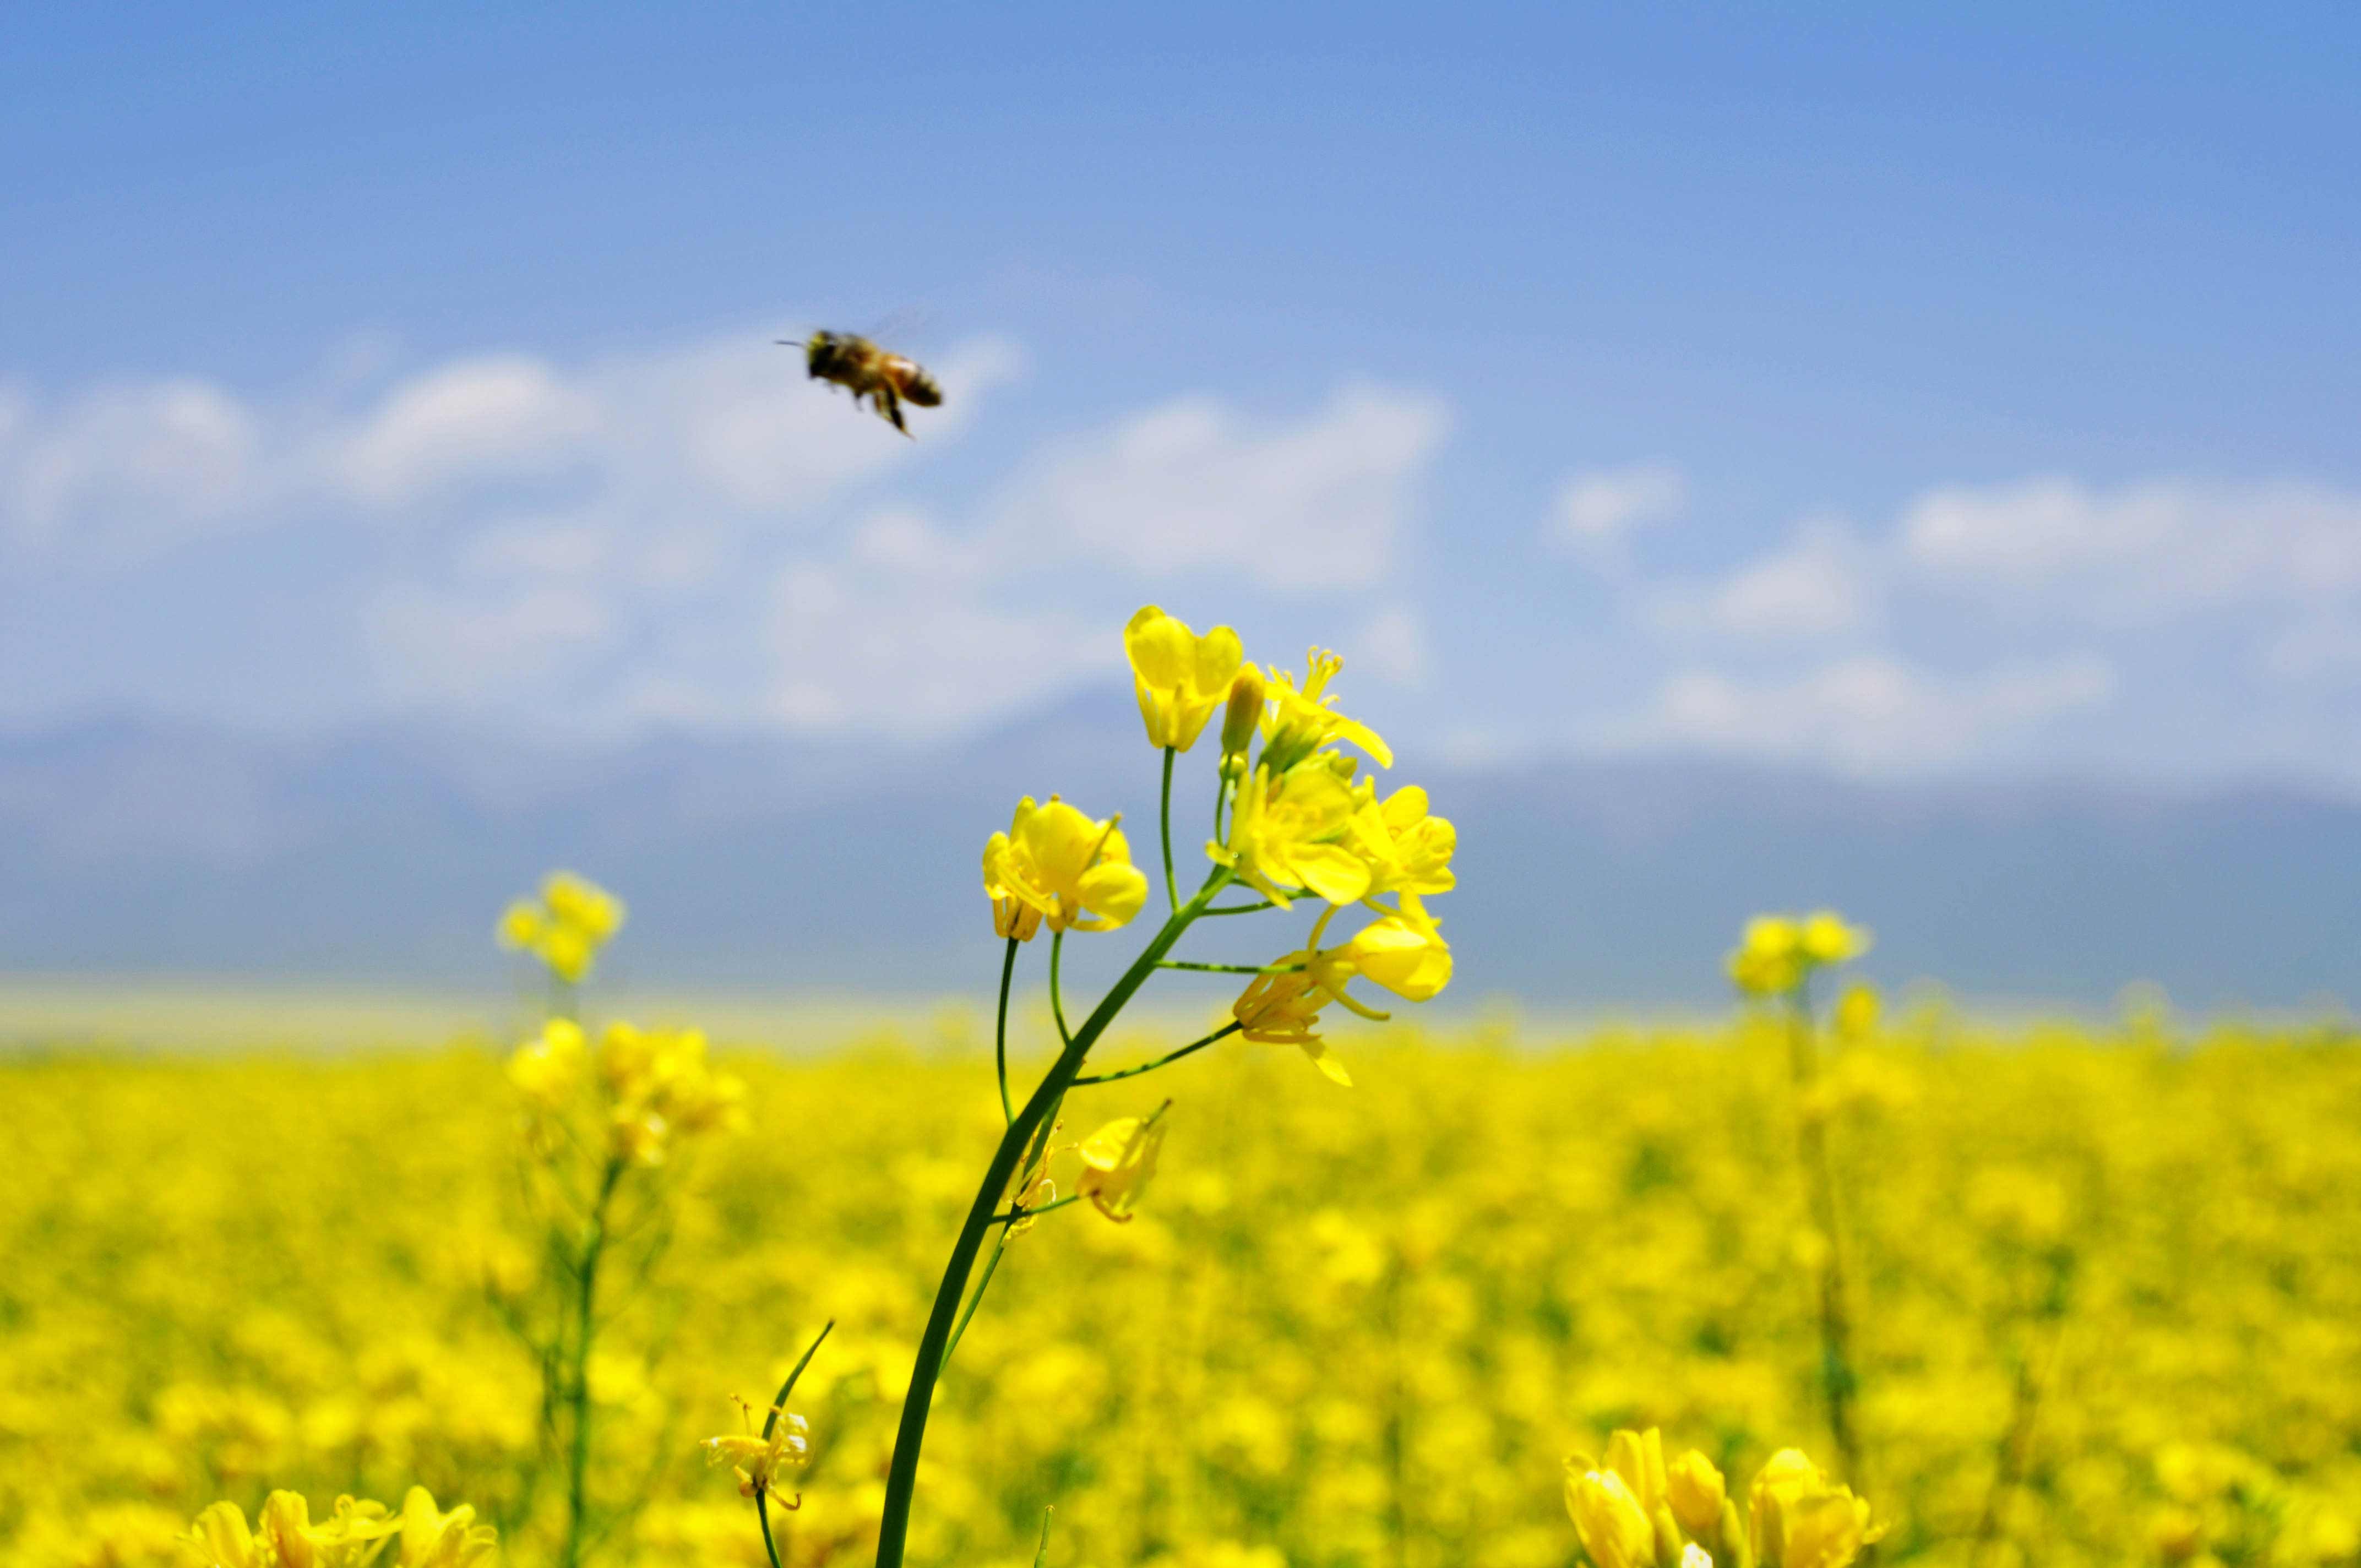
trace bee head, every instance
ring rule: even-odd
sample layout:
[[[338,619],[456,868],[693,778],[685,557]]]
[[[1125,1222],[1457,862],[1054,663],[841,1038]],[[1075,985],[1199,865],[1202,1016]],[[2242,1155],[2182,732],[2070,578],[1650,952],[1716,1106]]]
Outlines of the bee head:
[[[819,330],[799,344],[793,340],[778,340],[782,345],[802,348],[805,353],[807,373],[810,378],[817,378],[829,375],[837,366],[843,341],[833,332]]]

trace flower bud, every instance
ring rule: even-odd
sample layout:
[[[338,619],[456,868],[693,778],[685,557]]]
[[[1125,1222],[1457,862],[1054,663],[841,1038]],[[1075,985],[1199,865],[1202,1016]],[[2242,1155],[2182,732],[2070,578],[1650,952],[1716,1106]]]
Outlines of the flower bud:
[[[1667,1499],[1678,1521],[1693,1536],[1707,1537],[1718,1528],[1727,1490],[1724,1477],[1703,1453],[1693,1449],[1681,1454],[1667,1466],[1666,1486]]]
[[[1570,1468],[1565,1486],[1565,1501],[1582,1543],[1596,1568],[1647,1568],[1655,1562],[1655,1529],[1621,1475],[1611,1469]]]
[[[1266,707],[1265,685],[1257,668],[1248,663],[1241,668],[1230,686],[1222,729],[1222,744],[1224,760],[1234,757],[1244,758],[1257,730]]]

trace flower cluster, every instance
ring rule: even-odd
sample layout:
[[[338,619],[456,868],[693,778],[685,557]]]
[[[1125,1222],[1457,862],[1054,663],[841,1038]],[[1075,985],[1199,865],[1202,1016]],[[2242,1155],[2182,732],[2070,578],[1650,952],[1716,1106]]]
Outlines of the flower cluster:
[[[1734,984],[1746,994],[1761,997],[1782,997],[1798,992],[1816,970],[1857,958],[1870,950],[1872,933],[1848,924],[1833,911],[1822,910],[1805,916],[1772,915],[1755,916],[1745,927],[1740,946],[1728,956],[1727,970]]]
[[[581,1110],[587,1090],[595,1089],[595,1119],[606,1129],[606,1145],[615,1159],[641,1166],[661,1165],[676,1141],[717,1131],[736,1131],[744,1124],[744,1085],[733,1075],[709,1067],[705,1036],[697,1030],[652,1031],[619,1022],[606,1026],[594,1057],[582,1026],[568,1019],[554,1018],[510,1058],[509,1079],[537,1115],[555,1118]]]
[[[620,929],[627,915],[623,904],[611,894],[576,873],[562,871],[551,873],[544,882],[539,899],[519,899],[509,905],[499,921],[498,937],[504,947],[529,951],[545,964],[555,977],[569,984],[578,984],[589,975],[598,951]]]
[[[1130,861],[1128,845],[1115,818],[1094,820],[1054,795],[1045,806],[1027,796],[1018,803],[1009,832],[993,834],[983,852],[983,880],[994,906],[995,932],[1002,937],[1028,941],[1045,923],[1054,935],[1069,929],[1106,932],[1128,923],[1144,905],[1148,889],[1145,876]]]
[[[1689,1450],[1666,1464],[1659,1431],[1619,1431],[1611,1435],[1604,1463],[1578,1453],[1566,1462],[1565,1503],[1593,1568],[1847,1568],[1883,1530],[1871,1525],[1869,1505],[1842,1486],[1830,1483],[1802,1452],[1790,1448],[1771,1454],[1750,1486],[1743,1519],[1718,1468],[1700,1451]]]
[[[441,1511],[426,1488],[412,1486],[398,1517],[379,1503],[341,1496],[328,1519],[313,1524],[304,1497],[292,1491],[275,1491],[268,1497],[253,1529],[235,1502],[218,1501],[201,1512],[183,1541],[202,1568],[368,1568],[391,1548],[394,1568],[471,1568],[490,1559],[497,1551],[497,1531],[476,1524],[472,1507]]]

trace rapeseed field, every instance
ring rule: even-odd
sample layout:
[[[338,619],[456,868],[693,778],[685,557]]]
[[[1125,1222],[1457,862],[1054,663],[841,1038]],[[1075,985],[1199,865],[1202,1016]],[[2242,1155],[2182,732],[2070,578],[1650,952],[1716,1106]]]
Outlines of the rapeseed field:
[[[1336,660],[1315,651],[1302,674],[1249,664],[1227,628],[1201,635],[1149,607],[1124,632],[1165,806],[1137,860],[1118,820],[1028,797],[983,845],[978,918],[1005,944],[993,1022],[809,1055],[605,1016],[596,970],[628,916],[615,894],[564,872],[500,916],[496,935],[547,991],[530,1027],[355,1058],[24,1050],[0,1065],[8,1133],[0,1204],[0,1557],[40,1568],[472,1568],[480,1564],[1137,1564],[1178,1568],[1849,1568],[1851,1563],[2330,1565],[2361,1555],[2361,1059],[2339,1029],[2214,1027],[2189,1036],[2151,1010],[2108,1027],[1982,1028],[1933,1004],[1894,1012],[1844,972],[1872,938],[1829,911],[1752,919],[1726,961],[1737,997],[1727,1023],[1689,1028],[1423,1031],[1380,1010],[1442,992],[1453,960],[1432,902],[1454,891],[1455,829],[1415,784],[1378,792],[1386,742],[1335,709]],[[1062,948],[1138,922],[1145,945],[1104,996],[1066,1002]],[[1212,834],[1175,853],[1175,765],[1203,734],[1213,737]],[[1125,1012],[1151,981],[1234,989],[1199,1033]],[[1229,957],[1176,958],[1201,920]],[[1012,1009],[1020,967],[1047,1003]]]

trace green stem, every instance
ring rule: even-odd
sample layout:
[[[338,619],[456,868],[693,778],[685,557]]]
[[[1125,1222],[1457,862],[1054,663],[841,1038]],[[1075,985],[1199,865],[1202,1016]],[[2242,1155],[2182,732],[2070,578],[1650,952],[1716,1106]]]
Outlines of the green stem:
[[[901,1568],[905,1556],[920,1455],[934,1391],[971,1270],[1027,1144],[1072,1085],[1089,1051],[1192,921],[1229,881],[1227,869],[1216,869],[1192,900],[1175,913],[1074,1034],[1005,1132],[989,1164],[951,1252],[919,1344],[900,1420],[886,1484],[876,1558],[877,1568]]]
[[[1243,1024],[1235,1021],[1191,1044],[1145,1064],[1105,1074],[1079,1077],[1074,1080],[1077,1087],[1106,1083],[1138,1076],[1173,1063],[1206,1047],[1240,1030]]]
[[[1817,1102],[1817,1054],[1808,995],[1801,985],[1789,995],[1789,1039],[1791,1072],[1799,1101],[1798,1146],[1806,1183],[1810,1216],[1825,1245],[1817,1288],[1822,1348],[1822,1376],[1831,1434],[1846,1482],[1858,1492],[1865,1486],[1860,1441],[1854,1420],[1856,1377],[1850,1346],[1851,1332],[1843,1254],[1839,1234],[1838,1197],[1827,1139],[1827,1107]]]
[[[994,1223],[1012,1223],[1054,1212],[1080,1201],[1080,1194],[1071,1194],[1032,1208],[1012,1208],[994,1215]]]
[[[996,1066],[999,1092],[1004,1110],[1005,1123],[1013,1123],[1014,1115],[1008,1086],[1006,1042],[1008,1007],[1014,967],[1020,944],[1019,939],[1012,937],[1007,943],[999,992],[996,1029]]]
[[[591,1427],[588,1369],[590,1344],[595,1333],[595,1297],[597,1275],[608,1237],[607,1216],[611,1199],[626,1166],[621,1157],[610,1156],[606,1164],[598,1197],[592,1206],[577,1277],[574,1332],[566,1387],[569,1421],[568,1485],[568,1528],[560,1560],[565,1568],[577,1568],[582,1553],[588,1510],[588,1487]]]
[[[1060,975],[1063,931],[1053,933],[1049,964],[1049,995],[1054,1021],[1062,1043],[1069,1047],[1073,1044],[1073,1036],[1067,1025],[1063,1012]]]
[[[1209,908],[1202,913],[1207,916],[1225,916],[1257,913],[1278,907],[1277,904],[1268,899],[1260,902],[1249,905]]]
[[[762,1441],[769,1442],[795,1385],[833,1328],[833,1320],[829,1320],[788,1374],[774,1400],[761,1431]],[[784,1568],[774,1540],[767,1514],[767,1487],[757,1487],[754,1500],[763,1541],[772,1568]]]
[[[1168,970],[1209,973],[1243,974],[1248,975],[1300,972],[1306,967],[1301,963],[1257,966],[1252,965],[1173,960],[1166,960],[1159,967]]]
[[[1171,835],[1171,797],[1176,752],[1175,747],[1164,747],[1159,825],[1164,874],[1167,886],[1169,905],[1176,915],[1180,907],[1177,893]]]
[[[955,1352],[982,1301],[1006,1250],[1009,1233],[1004,1229],[998,1237],[974,1289],[971,1294],[944,1349],[944,1358],[947,1364]]]

